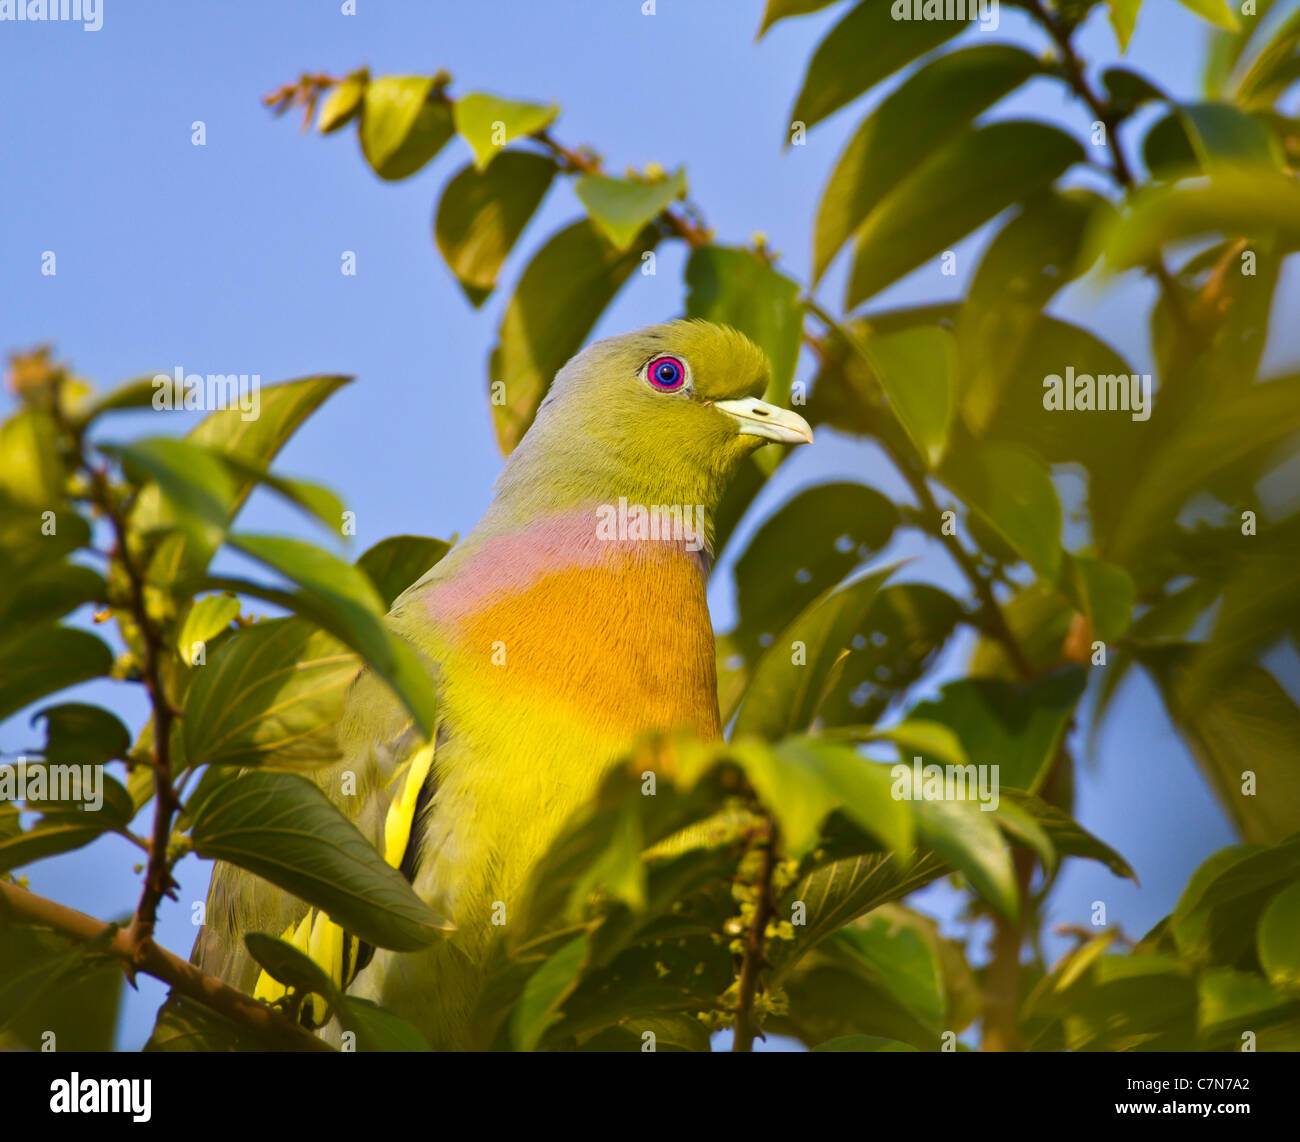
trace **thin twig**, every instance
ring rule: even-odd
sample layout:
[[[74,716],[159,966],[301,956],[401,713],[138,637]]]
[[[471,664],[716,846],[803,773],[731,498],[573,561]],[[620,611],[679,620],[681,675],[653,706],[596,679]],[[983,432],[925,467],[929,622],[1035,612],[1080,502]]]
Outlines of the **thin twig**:
[[[1103,124],[1112,161],[1112,172],[1115,179],[1127,192],[1133,190],[1137,183],[1118,139],[1119,122],[1114,109],[1102,100],[1087,81],[1082,62],[1074,49],[1069,30],[1054,13],[1048,10],[1043,0],[1029,0],[1028,9],[1053,39],[1060,52],[1068,83],[1077,96],[1086,103],[1097,120]],[[1196,330],[1176,281],[1164,262],[1162,254],[1157,253],[1149,267],[1160,283],[1175,319],[1184,335],[1194,340]]]

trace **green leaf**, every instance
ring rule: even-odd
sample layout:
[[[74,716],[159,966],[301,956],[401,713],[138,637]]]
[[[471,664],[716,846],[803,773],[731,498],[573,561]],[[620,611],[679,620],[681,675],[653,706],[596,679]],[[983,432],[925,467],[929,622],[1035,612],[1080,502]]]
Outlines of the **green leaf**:
[[[772,25],[785,18],[801,16],[829,6],[834,0],[767,0],[762,22],[758,35],[760,39]]]
[[[360,111],[369,79],[368,73],[364,69],[348,76],[330,90],[321,103],[316,122],[318,131],[322,134],[328,134],[338,130],[354,119]]]
[[[87,425],[104,413],[117,411],[129,411],[155,408],[155,396],[160,392],[160,386],[155,383],[156,374],[137,378],[120,385],[89,405],[77,418],[80,424]]]
[[[436,704],[430,676],[409,644],[385,626],[381,598],[364,572],[311,545],[295,539],[268,535],[231,536],[230,545],[295,583],[301,589],[291,594],[243,582],[213,581],[219,585],[255,595],[286,606],[316,623],[357,652],[390,687],[410,712],[427,741],[433,738]]]
[[[989,44],[953,51],[922,66],[884,99],[862,123],[842,153],[823,191],[814,231],[813,281],[818,281],[846,241],[891,188],[947,138],[968,125],[982,111],[1043,70],[1041,62],[1023,50],[1007,44]],[[954,88],[962,91],[962,99],[949,98]]]
[[[434,224],[435,243],[473,306],[480,307],[494,289],[502,266],[547,193],[558,168],[553,158],[523,151],[509,151],[485,170],[466,165],[448,184],[439,203]]]
[[[1137,880],[1134,870],[1120,854],[1081,826],[1065,812],[1055,806],[1047,804],[1034,795],[1011,789],[1001,790],[1003,800],[1025,809],[1047,836],[1056,852],[1061,855],[1082,857],[1098,861],[1119,877]]]
[[[882,845],[897,852],[904,863],[910,858],[914,822],[908,805],[893,796],[894,782],[889,769],[864,757],[851,747],[807,738],[789,738],[773,747],[751,741],[737,741],[730,752],[741,764],[759,797],[780,825],[782,850],[794,859],[802,858],[818,841],[820,824],[836,809],[880,841]]]
[[[1016,445],[987,443],[973,446],[966,445],[950,450],[939,472],[939,478],[987,525],[1046,580],[1056,581],[1061,561],[1062,511],[1049,471],[1035,455]]]
[[[144,1052],[190,1052],[207,1054],[217,1052],[267,1051],[274,1049],[273,1045],[198,1003],[171,993],[160,1010],[151,1035],[144,1048]]]
[[[1063,560],[1061,589],[1078,611],[1087,617],[1094,637],[1108,644],[1118,639],[1129,629],[1136,597],[1136,589],[1131,576],[1121,567],[1106,561],[1084,556],[1067,554]]]
[[[1262,108],[1272,107],[1300,76],[1300,60],[1297,56],[1297,50],[1300,46],[1300,12],[1293,12],[1274,27],[1272,39],[1258,50],[1244,70],[1236,87],[1236,100],[1245,105]],[[1223,37],[1236,42],[1239,50],[1247,45],[1250,29],[1245,29],[1237,37]],[[1258,16],[1256,27],[1261,26],[1269,12],[1271,1],[1267,0]]]
[[[229,627],[240,612],[240,601],[236,596],[229,594],[215,594],[195,601],[186,615],[177,638],[177,647],[181,657],[187,664],[193,664],[195,644],[206,644]]]
[[[0,915],[0,1042],[11,1048],[20,1045],[30,1051],[57,1050],[61,1052],[104,1052],[112,1050],[124,975],[119,964],[102,953],[114,929],[88,944],[69,944],[49,931],[19,924]]]
[[[570,941],[549,957],[529,979],[511,1018],[511,1039],[514,1050],[534,1051],[544,1034],[560,1017],[559,1008],[574,989],[578,981],[578,975],[587,953],[587,938],[580,936]]]
[[[972,763],[997,766],[999,785],[1034,792],[1039,788],[1054,762],[1087,679],[1084,670],[1070,667],[1029,684],[1015,684],[998,679],[970,678],[950,682],[941,689],[939,698],[920,702],[908,712],[909,720],[939,723],[953,729]]]
[[[1053,190],[1029,199],[996,234],[980,260],[959,315],[956,330],[960,372],[961,410],[968,429],[983,437],[997,420],[1005,422],[1013,415],[1042,414],[1041,375],[1034,375],[1031,367],[1021,368],[1021,358],[1043,332],[1042,310],[1057,293],[1086,270],[1085,241],[1098,219],[1114,212],[1108,201],[1089,191],[1073,189],[1058,192]],[[1061,365],[1052,361],[1049,373],[1059,372]],[[1063,359],[1080,366],[1081,360],[1069,355]]]
[[[218,456],[187,441],[168,437],[142,439],[128,445],[100,445],[101,450],[120,459],[128,477],[137,481],[147,479],[156,483],[171,510],[171,520],[194,548],[213,553],[221,543],[238,494],[238,482]]]
[[[1240,26],[1235,13],[1226,0],[1178,0],[1183,6],[1212,24],[1230,31],[1236,31]]]
[[[134,803],[122,785],[109,775],[99,772],[97,787],[88,786],[82,779],[79,765],[72,773],[58,774],[48,764],[28,762],[26,766],[26,787],[14,783],[0,803],[0,873],[47,857],[80,848],[96,839],[106,831],[124,831],[135,811]],[[23,792],[27,794],[25,809],[41,811],[31,829],[21,830],[17,809],[11,803],[13,796]],[[7,787],[16,775],[16,770],[0,771],[0,788]],[[38,782],[43,782],[46,796],[41,799]]]
[[[81,682],[106,675],[113,665],[113,654],[107,645],[96,636],[83,630],[51,624],[29,627],[0,644],[0,721],[40,698]]]
[[[186,759],[191,766],[210,764],[252,767],[272,762],[276,765],[315,765],[338,758],[336,731],[347,690],[357,673],[359,662],[343,643],[299,618],[262,620],[223,643],[205,666],[198,670],[185,696],[182,731]]]
[[[1253,237],[1275,230],[1290,246],[1300,242],[1300,184],[1267,166],[1254,170],[1218,168],[1206,179],[1152,187],[1136,194],[1129,209],[1106,236],[1107,267],[1116,273],[1148,263],[1166,244],[1212,233]]]
[[[470,93],[455,102],[454,117],[455,129],[469,144],[475,156],[475,167],[484,171],[511,141],[545,130],[557,118],[560,108],[554,104],[546,105],[508,101],[485,93]]]
[[[1210,636],[1195,664],[1193,686],[1206,687],[1231,674],[1241,662],[1247,661],[1300,625],[1300,513],[1283,520],[1265,525],[1259,537],[1245,537],[1240,563],[1224,584],[1223,598]]]
[[[1101,75],[1102,84],[1113,105],[1126,117],[1145,103],[1166,101],[1167,97],[1163,91],[1151,83],[1146,77],[1127,67],[1117,66],[1106,68]],[[1117,0],[1121,4],[1134,2],[1132,0]]]
[[[429,537],[401,535],[382,540],[366,551],[357,561],[356,566],[366,573],[378,591],[385,607],[390,607],[395,599],[444,557],[452,546],[449,542]]]
[[[82,605],[107,599],[107,588],[101,575],[89,567],[62,561],[31,568],[32,574],[22,574],[7,557],[13,553],[6,551],[0,558],[0,575],[9,570],[11,576],[0,590],[0,643],[22,631],[26,627],[56,621]]]
[[[1235,970],[1227,967],[1215,967],[1202,972],[1197,976],[1198,1010],[1198,1030],[1203,1038],[1209,1039],[1222,1035],[1234,1036],[1242,1030],[1253,1030],[1272,1021],[1290,1002],[1289,997],[1273,989],[1265,979],[1256,973]]]
[[[1158,684],[1168,715],[1241,834],[1250,841],[1273,843],[1300,829],[1300,775],[1294,763],[1294,743],[1300,739],[1300,709],[1269,672],[1253,664],[1243,662],[1233,674],[1207,690],[1193,686],[1193,651],[1185,645],[1139,647],[1134,653]],[[1253,775],[1253,787],[1247,787],[1247,775]]]
[[[335,922],[367,943],[400,951],[414,951],[431,943],[451,925],[419,899],[399,871],[389,866],[369,842],[312,782],[296,775],[266,770],[243,772],[212,770],[206,775],[187,808],[195,850],[204,858],[227,861],[259,876],[327,913]]]
[[[342,501],[330,490],[318,484],[282,477],[269,471],[263,462],[246,460],[241,455],[217,452],[221,462],[234,473],[241,485],[249,480],[262,484],[322,523],[331,534],[338,535],[346,513]]]
[[[1300,989],[1300,880],[1297,880],[1277,894],[1268,905],[1260,919],[1257,934],[1257,945],[1260,962],[1270,980],[1276,987],[1293,992]]]
[[[71,703],[45,707],[31,716],[33,727],[40,719],[46,723],[46,742],[39,752],[50,764],[102,765],[108,761],[125,758],[131,742],[130,733],[117,717],[100,707],[84,704]]]
[[[417,1029],[399,1016],[365,999],[346,996],[341,1001],[339,1016],[342,1027],[356,1036],[355,1050],[363,1052],[426,1052],[430,1050],[427,1042]]]
[[[1189,878],[1169,919],[1169,927],[1179,952],[1184,956],[1215,962],[1235,958],[1230,948],[1225,958],[1224,935],[1239,947],[1249,946],[1241,932],[1253,931],[1263,906],[1279,886],[1278,873],[1272,853],[1257,844],[1236,844],[1216,851],[1203,861]],[[1260,853],[1269,863],[1266,869],[1256,858]],[[1288,870],[1283,866],[1280,873],[1284,879]]]
[[[1186,128],[1189,141],[1202,169],[1209,172],[1217,166],[1248,165],[1272,166],[1280,170],[1286,166],[1281,142],[1264,122],[1228,103],[1203,102],[1178,105],[1177,112]]]
[[[1146,423],[1132,420],[1132,413],[1070,415],[1045,406],[1044,377],[1059,376],[1065,383],[1072,365],[1075,377],[1086,373],[1100,385],[1115,377],[1129,378],[1137,371],[1107,344],[1080,327],[1043,315],[1035,315],[1022,339],[1011,336],[1000,321],[989,330],[990,337],[1000,329],[1007,333],[1005,342],[979,340],[987,354],[1009,350],[1004,362],[995,367],[981,363],[971,366],[969,355],[963,358],[964,385],[962,420],[979,438],[1024,444],[1049,464],[1076,462],[1087,468],[1094,535],[1107,533],[1125,509],[1131,477],[1120,458],[1144,456],[1150,445]],[[959,340],[964,354],[975,350]]]
[[[844,305],[850,310],[1011,206],[1043,191],[1069,167],[1085,157],[1077,140],[1046,124],[1024,121],[1002,121],[960,132],[941,145],[885,194],[857,230],[854,263]]]
[[[264,387],[260,392],[257,417],[246,419],[238,407],[213,411],[186,436],[188,443],[267,466],[306,418],[351,377],[321,375]],[[149,566],[149,580],[160,589],[171,589],[206,567],[213,553],[210,548],[188,542],[183,534],[174,534],[163,541]],[[168,521],[156,486],[143,489],[132,512],[130,521],[133,528],[146,533],[164,526]],[[256,484],[253,480],[236,478],[236,493],[225,522],[228,526]]]
[[[304,994],[317,994],[326,999],[332,1007],[338,1003],[340,992],[327,973],[309,956],[290,943],[261,932],[247,932],[243,938],[245,946],[256,962],[276,981]]]
[[[776,909],[777,918],[784,920],[797,914],[795,904],[802,904],[803,923],[794,925],[794,940],[773,941],[768,947],[767,954],[772,964],[769,987],[779,987],[805,954],[829,935],[880,904],[899,899],[944,875],[950,869],[934,853],[925,853],[904,870],[892,854],[871,853],[826,864],[801,879],[784,894]]]
[[[784,629],[758,662],[733,728],[734,737],[749,735],[774,741],[810,726],[837,661],[845,654],[880,586],[896,568],[892,566],[824,593]]]
[[[841,581],[854,567],[882,550],[889,541],[899,520],[896,507],[878,491],[858,483],[822,483],[793,497],[765,521],[736,562],[734,572],[738,621],[730,637],[736,652],[748,657],[756,656],[764,644],[763,636],[779,632],[821,593]]]
[[[645,1036],[652,1033],[655,1052],[707,1052],[711,1049],[709,1031],[693,1016],[682,1013],[659,1015],[637,1016],[635,1026],[619,1025],[609,1028],[583,1043],[580,1049],[595,1052],[643,1052],[648,1041]]]
[[[64,471],[57,446],[57,429],[51,414],[29,407],[0,423],[0,495],[20,505],[33,507],[41,511],[57,509],[64,500]]]
[[[933,1025],[940,1025],[946,1013],[942,968],[936,946],[920,922],[911,921],[906,909],[890,905],[866,917],[840,934],[843,945],[862,958],[886,985],[894,996],[921,1019]]]
[[[812,1048],[813,1052],[916,1052],[918,1048],[910,1044],[877,1036],[857,1035],[850,1035],[828,1040]]]
[[[1148,451],[1125,485],[1126,502],[1108,536],[1101,554],[1115,562],[1133,567],[1139,554],[1166,541],[1183,504],[1217,474],[1249,456],[1264,453],[1300,430],[1300,376],[1242,386],[1226,401],[1202,402],[1185,420],[1179,431]]]
[[[818,710],[825,726],[846,726],[873,722],[885,711],[886,707],[924,673],[948,638],[963,612],[960,604],[945,592],[928,584],[908,583],[887,586],[880,590],[850,642],[850,654],[842,661],[838,680],[829,688]]]
[[[772,374],[764,398],[777,403],[788,403],[802,338],[803,312],[798,284],[752,252],[738,248],[707,246],[693,250],[685,271],[687,316],[732,326],[753,340],[767,355]]]
[[[1118,43],[1121,53],[1125,52],[1134,32],[1142,0],[1107,0],[1108,15]]]
[[[574,190],[592,220],[618,249],[626,250],[633,244],[644,227],[658,216],[674,201],[685,196],[687,187],[684,168],[679,168],[674,174],[651,180],[630,178],[620,179],[598,174],[584,175],[575,182]]]
[[[924,844],[965,875],[975,889],[1004,915],[1013,918],[1018,914],[1019,902],[1014,870],[1002,834],[989,813],[974,801],[922,798],[919,791],[913,790],[918,835]]]
[[[939,327],[919,326],[894,333],[874,337],[867,343],[877,375],[891,406],[918,452],[931,469],[937,465],[946,448],[955,398],[955,355],[951,334]]]
[[[370,81],[365,87],[360,114],[359,136],[363,154],[373,170],[385,180],[400,180],[416,172],[432,159],[455,132],[451,107],[437,89],[438,77],[406,77],[384,76]]]
[[[959,34],[969,26],[962,20],[895,20],[892,13],[894,4],[878,0],[861,0],[834,26],[814,52],[789,119],[810,127],[920,56]]]
[[[489,365],[493,410],[498,440],[503,452],[510,452],[526,432],[556,372],[579,350],[598,318],[642,260],[642,252],[652,250],[659,240],[658,232],[648,228],[632,248],[622,252],[607,241],[586,218],[553,235],[524,270],[505,312]]]

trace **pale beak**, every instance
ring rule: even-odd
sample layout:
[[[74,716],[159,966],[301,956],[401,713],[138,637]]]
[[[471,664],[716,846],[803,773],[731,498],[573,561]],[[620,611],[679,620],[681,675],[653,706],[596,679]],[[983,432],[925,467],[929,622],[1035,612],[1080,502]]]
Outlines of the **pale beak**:
[[[714,406],[735,420],[739,425],[738,434],[755,436],[785,444],[795,445],[813,442],[813,432],[806,420],[793,411],[766,402],[757,398],[715,401]]]

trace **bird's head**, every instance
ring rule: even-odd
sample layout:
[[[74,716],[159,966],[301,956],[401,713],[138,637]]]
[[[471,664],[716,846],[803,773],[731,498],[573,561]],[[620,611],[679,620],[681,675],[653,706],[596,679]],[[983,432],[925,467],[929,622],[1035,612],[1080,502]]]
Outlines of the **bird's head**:
[[[544,495],[550,504],[566,507],[625,498],[632,503],[715,505],[729,477],[745,457],[766,443],[800,444],[812,442],[812,429],[799,414],[761,400],[770,372],[766,356],[750,339],[732,328],[698,320],[678,320],[593,343],[571,360],[557,375],[530,428],[504,470],[498,491],[519,496]]]

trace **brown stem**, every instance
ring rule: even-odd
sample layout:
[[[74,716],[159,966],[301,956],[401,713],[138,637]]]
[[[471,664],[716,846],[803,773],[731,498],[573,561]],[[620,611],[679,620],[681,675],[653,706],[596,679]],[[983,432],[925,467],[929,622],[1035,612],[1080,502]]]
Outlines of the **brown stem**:
[[[181,807],[171,780],[170,736],[176,713],[166,692],[162,677],[163,636],[149,615],[145,597],[145,578],[130,549],[123,508],[102,467],[89,464],[85,457],[83,426],[59,418],[74,442],[76,462],[89,480],[91,501],[109,521],[114,533],[114,554],[123,568],[129,587],[129,608],[143,645],[142,679],[151,702],[154,724],[151,764],[154,772],[154,814],[143,889],[128,932],[141,966],[148,956],[160,901],[174,886],[167,853],[174,813]],[[56,396],[55,409],[62,407]]]
[[[997,914],[995,921],[993,938],[990,946],[991,956],[985,979],[981,1050],[992,1052],[1016,1051],[1024,1049],[1018,1028],[1020,959],[1025,931],[1025,917],[1024,910],[1035,862],[1034,855],[1027,850],[1019,849],[1012,852],[1019,898],[1022,903],[1021,911],[1015,920]]]
[[[589,174],[603,173],[599,158],[586,152],[569,148],[554,138],[549,131],[542,130],[533,137],[548,148],[572,173]],[[676,234],[694,247],[707,245],[711,239],[707,228],[697,223],[686,214],[670,207],[661,212],[660,218],[668,224]]]
[[[130,973],[138,969],[170,985],[175,992],[197,1002],[260,1037],[287,1048],[312,1051],[332,1051],[332,1047],[278,1011],[212,977],[153,942],[137,943],[128,930],[118,930],[105,950],[121,962]],[[55,932],[80,943],[88,943],[100,937],[112,926],[0,879],[0,904],[8,915]]]
[[[94,473],[94,479],[101,507],[113,526],[118,557],[127,577],[130,593],[130,609],[143,644],[142,678],[153,709],[154,727],[151,759],[155,781],[155,810],[144,885],[129,931],[141,958],[145,957],[155,929],[158,905],[173,886],[167,852],[173,817],[179,805],[171,780],[170,736],[175,713],[166,692],[161,673],[161,637],[147,611],[144,577],[129,549],[127,529],[119,507],[113,500],[103,473]]]
[[[753,1040],[758,1032],[753,1010],[764,961],[764,945],[766,929],[775,912],[775,903],[772,886],[777,856],[777,831],[775,822],[769,822],[765,839],[758,841],[756,846],[763,850],[763,860],[756,888],[757,892],[752,920],[746,935],[738,991],[738,998],[732,1051],[739,1053],[752,1051]]]
[[[1103,124],[1112,161],[1112,172],[1117,182],[1127,190],[1132,190],[1137,183],[1118,140],[1118,119],[1114,109],[1103,101],[1088,83],[1081,61],[1070,38],[1070,31],[1055,14],[1048,10],[1043,0],[1029,0],[1028,9],[1053,39],[1060,52],[1068,83],[1077,96],[1086,103],[1097,120]],[[1182,333],[1193,339],[1197,332],[1176,282],[1164,262],[1162,255],[1157,254],[1150,267],[1160,284]]]

